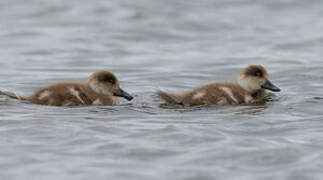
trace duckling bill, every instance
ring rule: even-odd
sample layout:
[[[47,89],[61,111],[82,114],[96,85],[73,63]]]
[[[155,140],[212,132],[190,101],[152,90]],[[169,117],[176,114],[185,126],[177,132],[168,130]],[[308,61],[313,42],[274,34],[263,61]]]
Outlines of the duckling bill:
[[[268,80],[268,74],[266,70],[263,66],[259,65],[250,65],[240,71],[237,78],[237,82],[231,83],[215,83],[196,88],[182,93],[177,94],[173,93],[166,92],[159,90],[157,93],[163,100],[170,104],[177,104],[186,106],[209,105],[228,105],[247,104],[255,102],[260,100],[264,98],[266,94],[266,90],[274,91],[279,93],[280,89]]]
[[[134,98],[131,95],[119,87],[119,82],[115,75],[108,71],[100,71],[92,74],[89,78],[88,82],[84,83],[60,83],[49,86],[41,89],[37,91],[33,94],[27,97],[19,96],[14,93],[10,92],[5,92],[3,93],[12,98],[29,101],[29,102],[42,105],[59,106],[69,106],[104,105],[115,105],[119,104],[118,97],[122,97],[130,101]]]

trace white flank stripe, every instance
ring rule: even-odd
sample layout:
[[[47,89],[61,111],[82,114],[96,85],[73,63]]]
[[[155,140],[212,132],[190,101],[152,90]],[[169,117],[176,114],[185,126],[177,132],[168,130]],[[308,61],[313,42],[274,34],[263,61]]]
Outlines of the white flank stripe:
[[[38,98],[40,99],[38,100],[41,100],[49,96],[51,93],[50,91],[45,91],[41,93]]]
[[[253,98],[249,95],[245,95],[244,99],[245,101],[245,103],[249,103],[252,102]]]
[[[73,87],[70,87],[69,90],[71,93],[73,95],[80,101],[84,104],[85,104],[84,101],[80,98],[79,93],[80,92],[76,91]]]
[[[228,103],[226,98],[222,98],[216,103],[219,105],[226,105]]]
[[[237,103],[238,103],[237,99],[234,97],[231,89],[227,87],[220,87],[220,89],[224,91],[226,93],[228,94],[226,95],[229,95],[231,99]]]
[[[91,104],[96,105],[102,105],[101,101],[99,100],[101,99],[97,99]]]
[[[72,102],[65,101],[63,104],[63,106],[68,106],[72,105]]]
[[[201,91],[203,92],[198,92],[194,94],[193,99],[198,99],[202,98],[205,94],[205,92]]]

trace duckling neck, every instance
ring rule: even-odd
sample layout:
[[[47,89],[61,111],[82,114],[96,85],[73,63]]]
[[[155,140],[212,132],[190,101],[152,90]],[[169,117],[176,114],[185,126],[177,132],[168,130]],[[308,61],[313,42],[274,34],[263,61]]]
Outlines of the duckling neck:
[[[98,99],[102,102],[106,102],[106,101],[110,103],[111,101],[113,105],[115,105],[119,104],[119,101],[117,97],[112,94],[105,94],[97,92],[94,90],[93,89],[88,83],[86,86],[86,87],[88,94],[89,98],[90,96],[93,101],[94,101]]]
[[[258,90],[251,93],[251,96],[255,99],[263,99],[265,96],[266,95],[266,91],[262,89],[260,90]]]

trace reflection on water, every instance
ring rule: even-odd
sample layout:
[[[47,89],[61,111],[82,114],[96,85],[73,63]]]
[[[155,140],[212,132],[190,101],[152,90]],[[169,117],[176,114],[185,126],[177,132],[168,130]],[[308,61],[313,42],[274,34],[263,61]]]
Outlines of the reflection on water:
[[[22,95],[27,95],[48,84],[64,81],[85,81],[90,74],[101,69],[110,70],[117,75],[123,88],[136,97],[130,102],[120,98],[121,106],[108,107],[77,107],[69,108],[41,106],[10,99],[0,94],[0,179],[107,179],[194,179],[321,179],[322,173],[322,127],[323,67],[321,62],[323,42],[322,2],[318,0],[272,1],[235,0],[173,1],[169,0],[159,1],[140,0],[136,1],[115,0],[107,1],[45,1],[31,0],[27,3],[19,0],[1,0],[0,5],[0,91],[10,90]],[[190,108],[166,105],[156,96],[155,91],[160,88],[178,92],[214,82],[234,81],[239,70],[249,64],[263,64],[268,71],[271,80],[283,90],[279,93],[271,94],[264,101],[249,105],[233,106],[203,106]]]

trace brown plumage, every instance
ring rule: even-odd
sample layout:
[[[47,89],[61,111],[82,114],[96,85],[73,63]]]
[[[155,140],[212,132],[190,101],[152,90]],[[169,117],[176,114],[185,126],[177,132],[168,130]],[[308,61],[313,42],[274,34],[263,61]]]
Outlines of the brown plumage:
[[[14,93],[10,92],[3,92],[8,96],[15,99],[24,100],[37,104],[43,105],[60,106],[74,106],[97,105],[118,105],[118,100],[116,96],[123,97],[130,101],[133,97],[124,91],[120,88],[118,80],[113,73],[106,71],[100,71],[92,74],[89,78],[88,82],[84,83],[59,83],[40,89],[33,94],[27,97],[19,96]]]
[[[160,90],[156,93],[164,100],[168,103],[173,104],[178,104],[186,106],[207,105],[231,105],[248,103],[252,103],[259,100],[263,99],[265,97],[266,93],[265,89],[268,89],[272,91],[280,91],[280,89],[275,86],[268,80],[268,76],[267,72],[263,66],[259,65],[250,65],[240,71],[236,83],[215,83],[196,88],[179,94],[165,92]]]

